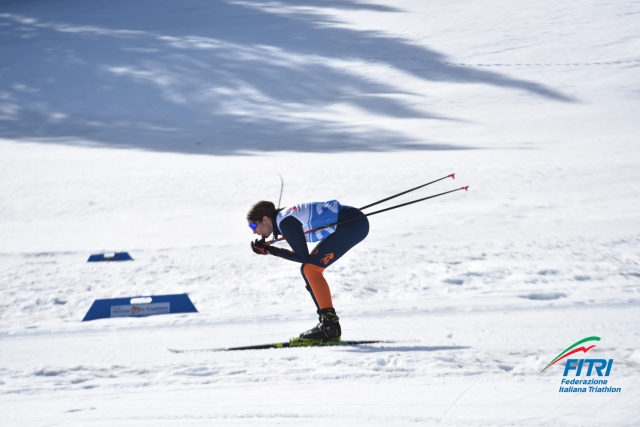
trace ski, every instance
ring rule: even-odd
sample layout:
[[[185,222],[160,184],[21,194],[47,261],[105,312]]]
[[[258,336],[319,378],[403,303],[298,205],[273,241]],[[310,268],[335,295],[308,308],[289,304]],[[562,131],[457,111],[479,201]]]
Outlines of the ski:
[[[174,353],[218,352],[229,351],[257,350],[286,348],[305,347],[318,347],[341,346],[354,346],[370,344],[385,343],[393,343],[396,341],[372,340],[345,340],[327,341],[292,338],[289,342],[271,343],[267,344],[233,347],[202,349],[175,349],[169,348],[168,350]]]

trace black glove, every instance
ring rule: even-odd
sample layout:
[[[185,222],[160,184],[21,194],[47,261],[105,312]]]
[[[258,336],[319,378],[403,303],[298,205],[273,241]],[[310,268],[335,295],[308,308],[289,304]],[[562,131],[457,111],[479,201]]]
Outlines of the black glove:
[[[268,249],[270,249],[265,244],[265,240],[264,238],[260,240],[257,239],[253,242],[251,242],[251,249],[252,249],[254,253],[261,255],[268,255],[269,253]]]

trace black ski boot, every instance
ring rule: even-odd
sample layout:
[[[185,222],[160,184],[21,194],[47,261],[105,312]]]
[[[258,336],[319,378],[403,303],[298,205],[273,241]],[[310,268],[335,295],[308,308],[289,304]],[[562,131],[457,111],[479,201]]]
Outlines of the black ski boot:
[[[339,341],[341,336],[341,329],[338,316],[333,308],[327,308],[325,309],[318,310],[319,318],[319,324],[315,327],[307,331],[300,334],[300,339],[326,342],[329,341]]]

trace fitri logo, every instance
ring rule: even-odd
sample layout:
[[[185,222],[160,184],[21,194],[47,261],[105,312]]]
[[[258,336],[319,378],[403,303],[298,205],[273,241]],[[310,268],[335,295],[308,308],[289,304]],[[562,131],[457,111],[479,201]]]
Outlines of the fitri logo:
[[[608,386],[609,378],[615,359],[567,358],[573,355],[581,352],[585,354],[590,350],[596,347],[596,344],[586,345],[582,344],[601,340],[601,338],[596,336],[591,336],[578,341],[567,348],[552,360],[538,375],[543,373],[557,363],[566,359],[563,375],[560,386],[559,392],[564,393],[617,393],[621,392],[621,388]]]

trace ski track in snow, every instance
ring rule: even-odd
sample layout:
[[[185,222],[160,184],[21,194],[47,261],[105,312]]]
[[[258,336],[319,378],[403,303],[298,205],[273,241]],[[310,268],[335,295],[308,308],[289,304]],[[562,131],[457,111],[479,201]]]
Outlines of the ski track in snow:
[[[326,272],[337,306],[356,302],[403,301],[418,299],[492,296],[508,299],[515,305],[526,307],[517,298],[534,301],[553,301],[564,306],[584,304],[640,301],[638,286],[640,271],[638,267],[640,237],[626,240],[582,239],[553,244],[533,242],[513,244],[477,243],[460,246],[409,246],[399,251],[392,248],[369,249],[363,244]],[[310,300],[297,269],[288,263],[276,262],[258,276],[235,254],[211,257],[217,248],[192,248],[159,251],[137,250],[134,262],[86,264],[83,254],[0,254],[0,285],[5,291],[6,298],[0,307],[2,326],[0,334],[27,321],[37,328],[40,321],[70,322],[81,319],[94,299],[113,297],[113,285],[118,283],[118,294],[131,296],[187,292],[198,302],[198,307],[205,312],[277,305],[285,312],[294,307],[309,305]],[[403,260],[404,267],[391,277],[385,273],[396,267],[398,258]],[[576,252],[578,245],[588,250]]]

